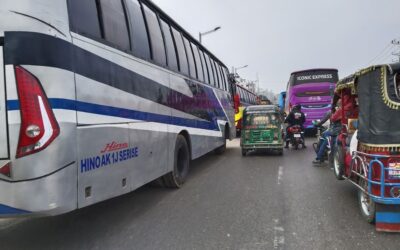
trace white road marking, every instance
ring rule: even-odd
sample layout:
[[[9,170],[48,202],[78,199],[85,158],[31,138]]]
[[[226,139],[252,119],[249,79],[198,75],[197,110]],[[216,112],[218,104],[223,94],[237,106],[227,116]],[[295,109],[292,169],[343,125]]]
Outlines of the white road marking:
[[[283,249],[284,243],[285,245],[285,241],[284,232],[285,232],[284,228],[280,225],[280,221],[277,219],[275,220],[274,220],[276,225],[274,228],[274,236],[273,245],[274,249]]]
[[[284,167],[280,166],[279,165],[278,175],[277,179],[278,177],[277,184],[280,185],[283,177],[283,168]]]

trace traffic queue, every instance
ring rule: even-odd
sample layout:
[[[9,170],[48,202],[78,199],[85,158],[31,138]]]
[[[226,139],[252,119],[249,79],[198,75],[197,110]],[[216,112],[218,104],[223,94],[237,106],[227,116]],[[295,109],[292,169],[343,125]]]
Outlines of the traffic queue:
[[[250,150],[261,149],[275,150],[282,156],[283,148],[287,148],[291,143],[296,151],[301,146],[305,148],[304,132],[311,132],[316,134],[317,138],[313,145],[316,155],[311,164],[316,167],[325,166],[324,162],[327,161],[337,180],[346,180],[353,184],[358,190],[358,202],[361,213],[367,222],[375,225],[377,231],[394,232],[400,232],[400,129],[400,67],[400,63],[374,66],[359,71],[338,81],[331,95],[330,109],[323,117],[312,121],[312,128],[304,126],[307,117],[302,110],[303,105],[296,103],[289,103],[290,108],[288,114],[282,112],[283,108],[271,105],[249,106],[244,111],[241,138],[242,155],[246,156]]]

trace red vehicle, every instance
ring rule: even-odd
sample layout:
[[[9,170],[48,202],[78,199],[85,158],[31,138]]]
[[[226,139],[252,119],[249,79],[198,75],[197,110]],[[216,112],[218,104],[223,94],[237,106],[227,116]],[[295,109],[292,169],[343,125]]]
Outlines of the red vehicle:
[[[341,180],[346,179],[358,187],[358,202],[363,217],[370,223],[375,223],[378,231],[400,232],[400,96],[400,64],[395,64],[370,67],[342,80],[337,84],[333,101],[334,106],[339,105],[338,111],[342,113],[342,130],[337,139],[334,156],[334,172],[337,179]]]
[[[288,131],[290,135],[290,142],[294,149],[297,150],[301,144],[302,144],[304,149],[304,143],[303,136],[304,138],[304,133],[302,130],[301,126],[297,125],[295,125],[293,126],[288,128]]]
[[[235,113],[235,124],[237,132],[237,135],[239,135],[242,127],[243,111],[246,107],[259,104],[259,99],[257,95],[242,86],[237,83],[232,83],[231,85],[232,89],[231,91],[233,94],[233,98]]]

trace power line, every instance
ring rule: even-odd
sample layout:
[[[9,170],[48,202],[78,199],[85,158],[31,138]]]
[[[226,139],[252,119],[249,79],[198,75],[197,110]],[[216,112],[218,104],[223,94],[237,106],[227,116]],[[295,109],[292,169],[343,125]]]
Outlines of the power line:
[[[386,47],[376,56],[371,60],[368,63],[368,65],[372,64],[374,62],[379,58],[383,56],[388,52],[389,52],[388,49],[390,49],[393,45],[392,43],[388,43]]]

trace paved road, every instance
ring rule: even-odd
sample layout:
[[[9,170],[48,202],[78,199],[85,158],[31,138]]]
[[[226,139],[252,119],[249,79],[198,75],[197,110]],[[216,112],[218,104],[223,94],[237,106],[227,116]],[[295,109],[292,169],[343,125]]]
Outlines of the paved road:
[[[286,151],[284,157],[261,154],[253,154],[247,157],[241,157],[238,141],[232,141],[223,156],[209,155],[193,162],[190,178],[186,185],[181,190],[169,190],[147,186],[127,195],[58,217],[23,220],[14,220],[0,221],[0,249],[203,249],[392,249],[400,249],[400,238],[398,234],[390,234],[376,233],[374,227],[364,222],[359,213],[356,198],[356,189],[348,183],[336,181],[331,170],[326,167],[316,168],[311,166],[310,162],[313,156],[312,149],[296,151]]]

